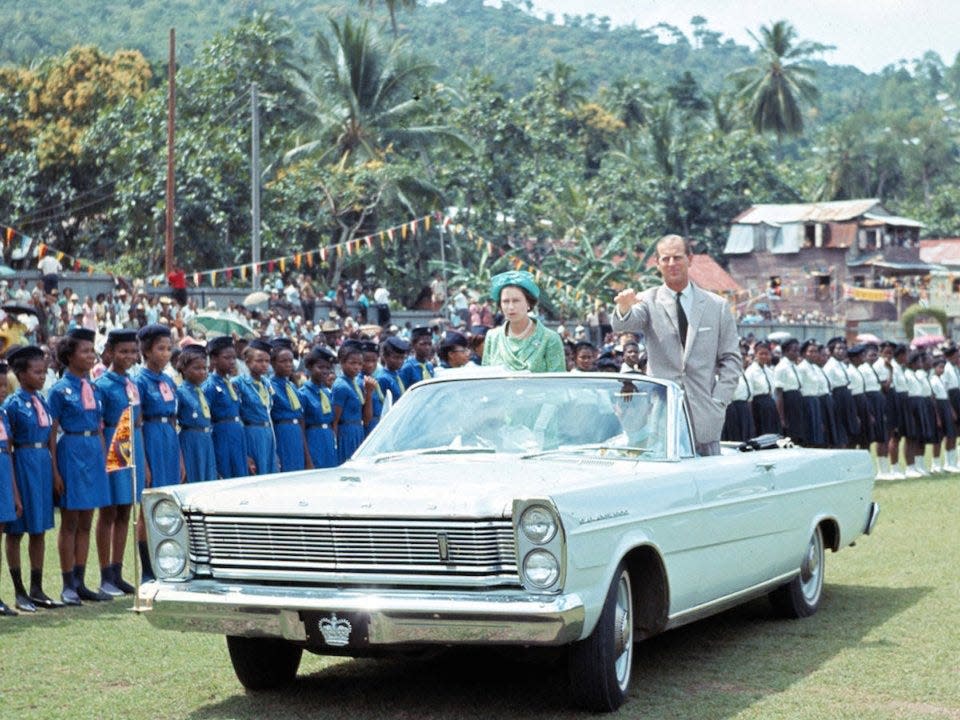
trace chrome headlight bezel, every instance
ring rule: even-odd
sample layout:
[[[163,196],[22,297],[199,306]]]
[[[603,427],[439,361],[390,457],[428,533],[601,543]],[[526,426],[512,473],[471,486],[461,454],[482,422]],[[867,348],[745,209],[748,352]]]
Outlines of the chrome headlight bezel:
[[[517,557],[517,568],[520,581],[526,590],[540,594],[546,593],[555,594],[562,592],[566,574],[567,559],[565,534],[559,511],[551,500],[544,498],[516,499],[513,504],[514,532]],[[542,578],[536,579],[538,572],[532,578],[527,571],[530,561],[541,557],[540,552],[545,553],[556,561],[556,572],[546,584]],[[540,526],[539,531],[534,528]]]
[[[184,523],[184,518],[179,506],[169,498],[163,498],[156,502],[151,509],[151,517],[154,526],[160,534],[166,537],[173,537],[177,535],[182,528]]]
[[[189,556],[186,547],[174,539],[165,539],[157,545],[154,553],[156,558],[155,571],[158,577],[170,578],[181,576],[189,563]],[[172,559],[175,564],[164,567],[165,562],[169,563]]]
[[[560,560],[548,550],[541,547],[528,552],[523,561],[522,572],[527,581],[538,588],[547,589],[555,585],[560,576]],[[534,563],[544,563],[535,568],[530,568]],[[548,574],[539,579],[540,575],[546,569]]]

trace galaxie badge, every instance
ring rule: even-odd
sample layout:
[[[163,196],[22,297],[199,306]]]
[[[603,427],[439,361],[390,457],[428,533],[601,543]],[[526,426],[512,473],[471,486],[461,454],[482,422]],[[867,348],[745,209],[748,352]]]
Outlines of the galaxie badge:
[[[336,613],[333,613],[330,618],[324,618],[319,623],[319,629],[326,643],[331,646],[338,647],[343,647],[348,645],[352,627],[351,623],[345,619],[338,619]]]

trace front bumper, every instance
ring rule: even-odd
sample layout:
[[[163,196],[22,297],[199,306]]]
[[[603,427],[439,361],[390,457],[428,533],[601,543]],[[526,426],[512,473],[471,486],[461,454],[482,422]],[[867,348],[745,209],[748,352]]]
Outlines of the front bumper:
[[[271,637],[303,642],[309,641],[303,613],[361,617],[366,625],[368,646],[453,645],[563,645],[580,639],[585,617],[584,604],[578,595],[541,596],[518,591],[465,592],[282,587],[200,580],[185,583],[151,582],[140,587],[140,606],[149,621],[158,628],[252,637]]]

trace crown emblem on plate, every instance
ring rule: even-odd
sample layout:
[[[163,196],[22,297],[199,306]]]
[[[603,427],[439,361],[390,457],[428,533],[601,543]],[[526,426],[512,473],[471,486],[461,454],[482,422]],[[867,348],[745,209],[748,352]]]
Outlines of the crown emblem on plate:
[[[345,619],[339,619],[334,612],[330,618],[324,618],[319,623],[319,628],[326,643],[331,646],[338,647],[343,647],[348,645],[352,627],[351,623]]]

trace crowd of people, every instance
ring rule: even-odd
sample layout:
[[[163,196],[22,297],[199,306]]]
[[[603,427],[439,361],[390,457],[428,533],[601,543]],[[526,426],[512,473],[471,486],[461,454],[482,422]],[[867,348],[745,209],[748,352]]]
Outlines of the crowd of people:
[[[618,293],[612,317],[596,317],[600,342],[549,329],[535,313],[541,292],[530,272],[512,271],[493,277],[487,300],[469,302],[448,320],[417,328],[365,324],[334,311],[317,327],[294,312],[267,312],[256,337],[190,335],[190,315],[198,311],[188,298],[147,298],[142,289],[120,290],[110,299],[80,302],[45,278],[39,294],[73,318],[45,343],[33,342],[40,319],[16,344],[5,346],[0,382],[0,448],[10,460],[0,462],[0,530],[5,533],[5,555],[15,594],[14,609],[0,601],[0,615],[108,600],[134,591],[122,572],[131,516],[144,488],[336,466],[348,460],[392,404],[414,383],[477,364],[520,371],[645,373],[679,383],[685,392],[698,454],[719,454],[721,440],[743,441],[767,433],[783,434],[808,447],[869,447],[880,457],[879,477],[918,477],[929,472],[960,471],[956,454],[957,419],[960,408],[960,354],[952,345],[936,355],[892,343],[854,345],[835,337],[824,346],[815,341],[741,342],[727,301],[689,283],[690,242],[678,236],[665,236],[656,247],[665,285],[638,294],[629,288]],[[55,507],[61,512],[57,543],[63,582],[58,601],[43,591],[45,535],[54,528]],[[97,589],[88,586],[85,573],[93,537],[101,580]],[[137,541],[144,581],[153,576],[141,522]],[[275,286],[269,292],[292,306],[304,300]],[[30,586],[24,584],[22,545],[26,534]],[[933,446],[934,466],[924,467],[926,447]],[[901,443],[907,464],[900,469]]]

